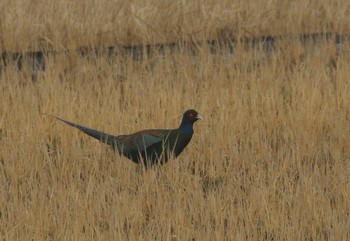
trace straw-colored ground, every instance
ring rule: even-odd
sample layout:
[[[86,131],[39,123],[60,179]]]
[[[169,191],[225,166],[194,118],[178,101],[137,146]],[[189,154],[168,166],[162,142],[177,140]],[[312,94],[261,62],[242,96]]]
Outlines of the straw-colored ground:
[[[186,40],[191,39],[199,40],[218,37],[224,34],[242,35],[247,36],[283,34],[291,34],[307,32],[324,32],[331,31],[340,33],[349,32],[350,1],[346,0],[331,1],[327,0],[296,0],[292,1],[280,0],[247,0],[243,1],[221,0],[183,0],[179,1],[167,0],[92,0],[88,1],[50,0],[43,1],[9,0],[0,0],[0,50],[22,51],[45,48],[59,50],[84,46],[98,46],[119,44],[164,42],[182,39]]]
[[[304,48],[297,42],[284,42],[268,57],[262,52],[237,46],[236,56],[214,56],[204,47],[195,58],[186,52],[178,52],[171,56],[157,56],[137,62],[123,56],[110,63],[106,57],[87,59],[72,55],[48,56],[45,72],[33,83],[26,72],[18,73],[12,65],[2,69],[0,77],[0,236],[2,240],[277,240],[350,240],[350,73],[348,52],[336,60],[337,69],[329,69],[329,59],[334,56],[334,42]],[[41,114],[48,113],[113,134],[124,134],[147,128],[175,128],[179,125],[182,113],[189,108],[196,108],[205,119],[196,123],[193,140],[180,157],[155,170],[143,171],[130,161],[116,154],[106,146],[74,129]],[[112,14],[107,9],[118,2],[103,1],[93,9],[85,8],[86,13],[81,13],[87,22],[74,22],[75,11],[61,7],[73,3],[68,1],[54,2],[49,10],[38,10],[38,15],[50,20],[53,45],[77,46],[80,41],[92,45],[99,44],[92,36],[100,32],[116,37],[110,22]],[[24,21],[16,29],[8,20],[28,13],[14,1],[8,1],[9,9],[20,11],[6,17],[9,36],[2,36],[2,49],[11,43],[11,48],[40,46],[39,42],[31,42],[30,35],[25,35]],[[206,16],[230,16],[222,28],[232,20],[236,29],[241,27],[236,15],[220,11],[234,9],[228,2],[222,5],[209,2],[203,11],[211,10]],[[260,2],[248,1],[240,6],[256,10],[254,25],[267,28],[263,14],[269,14],[266,10],[259,11]],[[327,8],[324,0],[323,9],[334,17],[335,26],[345,24],[344,15],[349,8],[337,6]],[[150,25],[160,33],[138,32],[145,40],[153,40],[166,30],[160,27],[164,11]],[[193,10],[169,1],[168,15],[171,8],[190,18],[191,12],[199,10],[199,2]],[[159,1],[136,8],[140,16],[144,14]],[[100,19],[101,15],[90,18],[89,11],[105,14],[106,19]],[[291,12],[300,9],[302,20],[305,6],[295,5]],[[66,32],[74,25],[83,32]],[[207,37],[216,30],[215,26],[209,26]],[[125,12],[126,19],[136,21],[129,12]],[[130,32],[135,33],[135,25],[126,25]],[[189,24],[189,29],[198,23],[195,18]],[[13,38],[24,33],[23,37],[16,43]],[[301,23],[296,32],[307,30]],[[132,11],[133,4],[121,3]],[[289,32],[288,21],[283,32]],[[210,20],[200,22],[204,27]],[[5,10],[0,6],[2,19]]]

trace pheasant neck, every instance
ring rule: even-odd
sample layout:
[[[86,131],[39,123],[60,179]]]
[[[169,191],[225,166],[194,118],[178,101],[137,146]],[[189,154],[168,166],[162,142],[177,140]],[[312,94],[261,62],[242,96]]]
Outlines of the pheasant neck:
[[[182,123],[179,129],[182,131],[187,132],[193,132],[193,125],[192,123],[188,123],[184,122],[186,123]]]

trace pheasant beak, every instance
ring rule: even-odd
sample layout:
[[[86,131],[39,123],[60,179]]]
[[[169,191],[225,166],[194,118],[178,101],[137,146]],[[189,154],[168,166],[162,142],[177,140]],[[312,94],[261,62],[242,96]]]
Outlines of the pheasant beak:
[[[203,117],[201,115],[197,114],[196,119],[203,120]]]

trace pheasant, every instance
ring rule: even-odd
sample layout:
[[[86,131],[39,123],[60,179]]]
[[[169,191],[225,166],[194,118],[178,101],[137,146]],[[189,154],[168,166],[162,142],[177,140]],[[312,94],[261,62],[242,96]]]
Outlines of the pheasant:
[[[147,167],[166,163],[171,158],[177,157],[185,148],[189,144],[194,132],[193,125],[198,119],[203,119],[196,110],[191,109],[184,112],[180,126],[176,129],[155,129],[143,130],[132,134],[115,136],[74,123],[52,115],[50,116],[78,129],[88,135],[102,142],[111,146],[115,151],[136,163],[142,163]]]

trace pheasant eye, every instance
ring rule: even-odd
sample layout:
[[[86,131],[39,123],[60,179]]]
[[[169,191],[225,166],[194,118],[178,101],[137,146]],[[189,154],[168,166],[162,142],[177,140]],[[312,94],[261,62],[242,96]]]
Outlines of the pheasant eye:
[[[189,119],[194,119],[195,118],[195,114],[192,112],[190,112],[189,115]]]

